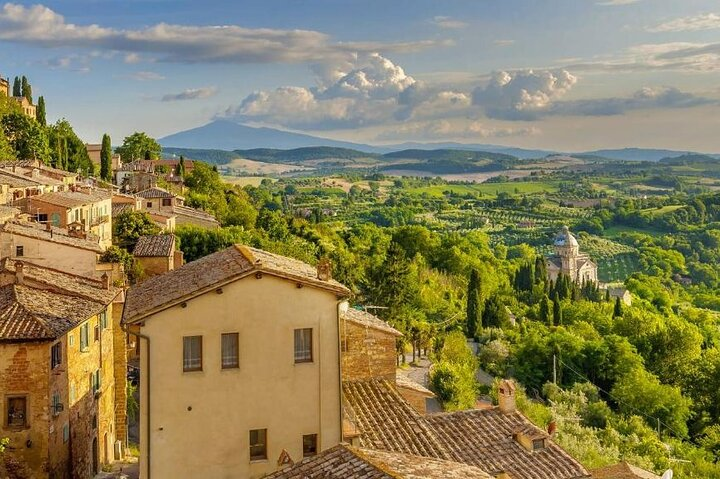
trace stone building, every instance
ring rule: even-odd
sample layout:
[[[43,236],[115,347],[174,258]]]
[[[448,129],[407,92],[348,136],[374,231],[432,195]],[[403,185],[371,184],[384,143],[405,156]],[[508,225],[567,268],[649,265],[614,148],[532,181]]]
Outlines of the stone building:
[[[0,76],[0,94],[5,95],[3,96],[9,97],[10,95],[9,96],[10,91],[9,80]]]
[[[182,265],[182,251],[176,250],[175,243],[175,236],[172,234],[162,234],[158,235],[154,235],[140,236],[132,253],[142,270],[144,278],[160,275],[173,270]]]
[[[298,462],[306,455],[326,450],[340,443],[342,432],[340,388],[339,306],[351,291],[329,277],[327,270],[245,246],[233,246],[136,285],[129,289],[123,322],[140,337],[140,440],[142,477],[257,478],[274,471],[288,459]]]
[[[89,187],[79,187],[69,191],[64,191],[34,196],[16,204],[20,205],[26,213],[33,215],[38,222],[50,224],[57,227],[66,228],[76,234],[95,241],[103,248],[109,247],[112,243],[112,195],[110,191]]]
[[[125,369],[118,378],[116,369],[124,364],[124,350],[115,351],[115,337],[122,334],[118,329],[122,298],[121,291],[111,286],[108,276],[100,280],[70,274],[24,262],[5,258],[0,265],[0,395],[3,420],[0,424],[0,437],[8,437],[10,442],[0,460],[3,477],[40,478],[91,478],[98,472],[101,466],[116,459],[117,441],[123,444],[125,417]]]
[[[66,272],[89,277],[99,277],[102,273],[97,273],[98,263],[98,257],[104,250],[95,242],[74,234],[69,233],[68,230],[52,226],[50,223],[43,224],[19,219],[10,219],[0,226],[0,258],[11,258],[24,261],[28,261],[41,266],[49,267]]]
[[[138,192],[137,196],[141,198],[141,208],[150,214],[169,215],[175,216],[175,224],[178,226],[186,224],[208,228],[217,228],[220,226],[215,217],[204,211],[188,207],[184,205],[184,197],[175,194],[163,188],[155,187]]]
[[[547,268],[548,278],[552,281],[556,281],[560,274],[570,278],[574,282],[581,284],[587,282],[598,282],[598,268],[596,263],[586,254],[579,251],[579,244],[574,235],[570,232],[568,227],[565,225],[555,238],[554,243],[555,253],[547,258]]]

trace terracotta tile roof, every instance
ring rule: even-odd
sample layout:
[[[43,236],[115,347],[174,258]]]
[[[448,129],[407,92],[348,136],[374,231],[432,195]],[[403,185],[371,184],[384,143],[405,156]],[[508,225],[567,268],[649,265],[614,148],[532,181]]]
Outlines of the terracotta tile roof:
[[[597,479],[661,479],[661,477],[655,474],[632,465],[624,461],[618,464],[604,467],[592,471],[592,478]]]
[[[145,190],[138,192],[137,195],[144,198],[173,198],[180,195],[176,195],[162,188],[156,187],[152,187],[154,188],[149,188]]]
[[[434,393],[422,385],[411,379],[407,376],[403,374],[397,373],[396,376],[396,381],[397,387],[401,388],[410,389],[421,393],[426,395],[430,397],[435,397]]]
[[[15,277],[17,262],[5,258],[0,269],[5,285],[0,288],[0,341],[47,340],[55,339],[89,318],[103,311],[120,291],[115,289],[105,290],[99,281],[91,279],[59,272],[23,262],[24,279],[20,285]]]
[[[8,185],[13,188],[19,188],[36,187],[42,184],[40,181],[34,180],[30,178],[27,178],[17,174],[14,174],[8,171],[0,169],[0,184]]]
[[[235,245],[184,265],[177,269],[162,275],[150,278],[129,290],[124,311],[124,322],[133,322],[157,310],[161,310],[206,292],[221,285],[231,282],[255,272],[259,272],[281,277],[331,291],[342,296],[349,296],[351,291],[335,280],[323,281],[317,278],[316,268],[300,261],[241,245]]]
[[[90,192],[70,191],[55,192],[31,197],[30,200],[33,202],[42,202],[62,207],[69,208],[91,204],[100,201],[110,199],[111,193],[108,191],[97,189]]]
[[[173,214],[179,217],[184,217],[200,219],[204,221],[213,222],[219,225],[219,223],[215,217],[211,214],[204,211],[185,206],[181,206],[175,205],[172,210]]]
[[[475,467],[448,461],[397,453],[393,453],[357,448],[344,444],[340,444],[278,472],[268,475],[265,479],[426,479],[491,479],[490,475]]]
[[[168,257],[173,255],[175,243],[175,236],[171,234],[161,234],[157,235],[148,235],[139,237],[132,254],[136,257]]]
[[[519,432],[523,431],[530,436],[546,437],[545,433],[534,425],[519,412],[503,413],[497,408],[463,411],[451,413],[443,413],[426,416],[429,422],[459,461],[480,467],[492,474],[505,472],[517,479],[563,479],[590,478],[589,474],[578,462],[550,440],[546,439],[544,448],[531,452],[518,443],[514,437]]]
[[[353,308],[348,308],[343,314],[342,318],[345,320],[361,326],[372,328],[392,334],[396,336],[402,336],[402,333],[398,331],[387,323],[376,316],[366,312]]]
[[[346,413],[360,432],[360,445],[365,448],[375,449],[431,457],[453,461],[453,456],[427,419],[410,406],[389,381],[380,379],[359,381],[343,381],[343,397]]]
[[[30,222],[19,220],[12,220],[0,225],[0,231],[8,233],[65,245],[88,250],[100,253],[104,251],[96,242],[81,238],[70,236],[67,230],[55,227],[48,230],[46,226],[38,223]]]

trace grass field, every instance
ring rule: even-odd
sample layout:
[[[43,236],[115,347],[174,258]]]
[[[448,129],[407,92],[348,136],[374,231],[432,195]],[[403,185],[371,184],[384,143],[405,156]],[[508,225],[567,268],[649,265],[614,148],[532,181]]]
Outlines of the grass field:
[[[440,197],[444,196],[444,192],[449,191],[459,195],[480,193],[483,195],[493,197],[499,193],[520,194],[553,193],[558,191],[557,183],[553,182],[506,182],[504,183],[485,183],[466,185],[436,185],[413,188],[408,190],[411,194],[415,194],[419,195],[426,194],[433,197]]]
[[[651,208],[642,210],[643,213],[648,213],[653,216],[660,216],[664,214],[672,212],[683,207],[683,205],[669,205],[659,208]]]
[[[657,230],[646,228],[639,228],[624,226],[613,226],[604,230],[604,236],[611,238],[616,238],[620,237],[624,233],[640,233],[645,234],[656,237],[662,235],[663,233]]]
[[[222,180],[233,185],[244,186],[248,185],[257,187],[261,184],[262,180],[267,179],[273,182],[277,182],[277,179],[271,178],[252,176],[221,176]]]

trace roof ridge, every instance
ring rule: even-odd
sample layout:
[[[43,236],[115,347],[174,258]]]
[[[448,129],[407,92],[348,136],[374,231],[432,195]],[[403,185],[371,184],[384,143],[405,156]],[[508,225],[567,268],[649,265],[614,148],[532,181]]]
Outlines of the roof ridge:
[[[256,265],[257,260],[250,249],[245,245],[239,243],[235,243],[234,246],[243,256],[253,267]]]

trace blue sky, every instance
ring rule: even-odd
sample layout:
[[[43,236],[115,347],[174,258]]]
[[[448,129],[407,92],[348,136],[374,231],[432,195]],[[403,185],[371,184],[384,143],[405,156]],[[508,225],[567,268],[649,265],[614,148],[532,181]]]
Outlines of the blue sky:
[[[28,75],[36,95],[45,95],[50,118],[67,117],[86,141],[98,141],[102,132],[109,132],[117,145],[125,135],[140,130],[159,137],[220,118],[362,142],[449,141],[501,144],[573,151],[605,147],[642,146],[720,152],[720,6],[716,0],[383,0],[146,1],[66,0],[61,1],[0,3],[0,75]]]

